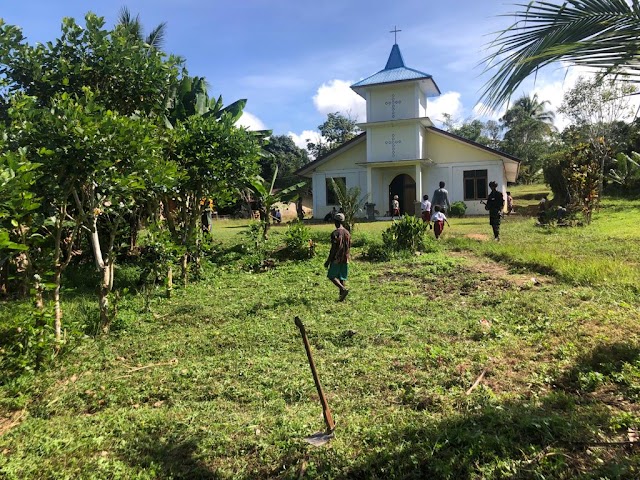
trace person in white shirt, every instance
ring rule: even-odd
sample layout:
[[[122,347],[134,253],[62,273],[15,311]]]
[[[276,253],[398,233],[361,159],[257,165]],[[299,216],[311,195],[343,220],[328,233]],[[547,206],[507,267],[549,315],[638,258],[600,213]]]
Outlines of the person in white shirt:
[[[421,210],[422,218],[423,222],[430,222],[431,214],[431,202],[427,199],[429,199],[429,196],[425,194],[421,203]]]
[[[436,239],[439,239],[440,235],[442,234],[445,222],[449,227],[450,225],[446,217],[442,210],[445,209],[441,206],[437,205],[434,208],[435,211],[430,220],[433,222],[433,228]]]

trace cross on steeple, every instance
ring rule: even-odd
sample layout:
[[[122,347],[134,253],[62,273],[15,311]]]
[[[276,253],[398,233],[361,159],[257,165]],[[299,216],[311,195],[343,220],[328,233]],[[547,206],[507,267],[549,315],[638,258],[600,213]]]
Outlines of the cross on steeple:
[[[393,30],[388,33],[394,33],[394,44],[397,44],[397,33],[403,31],[398,29],[397,30],[397,26],[394,26],[394,30]]]

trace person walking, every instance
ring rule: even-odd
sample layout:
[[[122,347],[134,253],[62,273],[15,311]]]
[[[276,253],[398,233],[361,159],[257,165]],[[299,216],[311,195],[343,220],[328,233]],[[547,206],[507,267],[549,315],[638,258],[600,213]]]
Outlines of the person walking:
[[[331,282],[339,288],[339,301],[344,301],[350,291],[344,286],[348,276],[348,267],[350,252],[351,240],[351,236],[348,230],[344,227],[345,217],[343,213],[337,213],[334,217],[334,221],[336,229],[331,233],[331,249],[327,259],[324,264],[325,268],[328,268],[327,277]]]
[[[442,213],[447,214],[450,210],[450,204],[448,196],[448,192],[445,188],[445,182],[440,180],[439,184],[439,188],[435,190],[432,199],[432,206],[439,206],[443,207]]]
[[[488,196],[485,205],[485,210],[489,211],[490,224],[493,230],[495,240],[500,241],[500,227],[504,204],[504,198],[502,193],[497,190],[498,182],[492,181],[488,183],[491,190]]]
[[[443,207],[437,204],[434,208],[434,213],[431,218],[431,220],[433,223],[433,227],[434,233],[436,240],[438,240],[443,231],[445,222],[449,226],[450,226],[446,217],[443,211]]]

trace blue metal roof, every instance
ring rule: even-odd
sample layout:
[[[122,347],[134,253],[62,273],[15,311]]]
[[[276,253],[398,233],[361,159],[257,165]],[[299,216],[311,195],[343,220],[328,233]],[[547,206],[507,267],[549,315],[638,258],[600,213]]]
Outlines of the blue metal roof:
[[[440,93],[438,87],[432,79],[431,75],[405,66],[403,58],[398,45],[394,43],[386,65],[384,69],[350,86],[356,91],[362,87],[397,82],[413,80],[431,80],[435,88],[430,88],[428,93],[432,95],[437,95]]]

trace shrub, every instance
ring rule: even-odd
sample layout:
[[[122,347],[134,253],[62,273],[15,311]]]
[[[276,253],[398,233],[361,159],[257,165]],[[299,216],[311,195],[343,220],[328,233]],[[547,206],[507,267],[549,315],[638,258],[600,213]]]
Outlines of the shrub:
[[[457,201],[452,204],[451,205],[450,210],[450,214],[455,217],[462,217],[464,216],[466,212],[467,206],[463,201]]]
[[[367,244],[364,254],[365,258],[371,261],[375,261],[379,262],[388,261],[393,257],[393,251],[387,244],[378,242],[373,242]]]
[[[310,247],[310,242],[311,238],[310,229],[301,222],[295,221],[290,223],[285,234],[286,253],[288,257],[297,259],[308,258],[311,256],[312,249]]]
[[[425,233],[429,225],[416,217],[405,214],[400,220],[393,223],[382,235],[384,245],[394,251],[401,251],[405,250],[412,251],[424,250],[426,245],[425,238]]]

